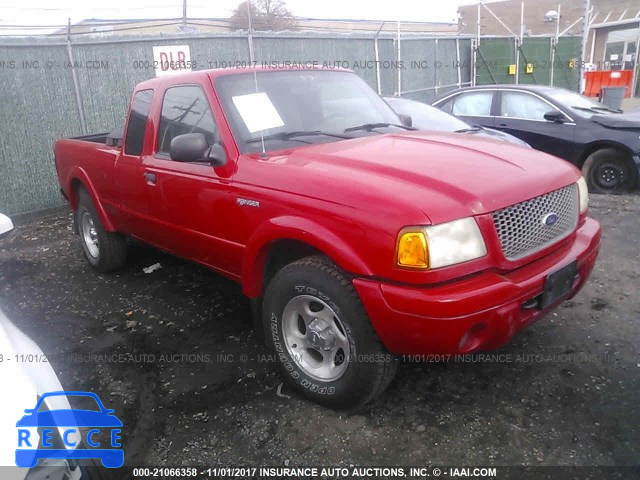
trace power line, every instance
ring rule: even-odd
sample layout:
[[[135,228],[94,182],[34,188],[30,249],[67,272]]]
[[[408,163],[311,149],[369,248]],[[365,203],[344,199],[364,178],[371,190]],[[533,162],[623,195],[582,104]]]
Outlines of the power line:
[[[2,10],[37,11],[73,11],[73,8],[44,7],[13,6],[4,6]],[[158,5],[154,3],[153,5],[141,6],[127,6],[126,10],[145,10],[163,8],[178,8],[182,7],[182,3],[173,3],[169,5]],[[92,11],[101,10],[121,11],[124,9],[120,7],[104,7],[100,6],[91,8]]]

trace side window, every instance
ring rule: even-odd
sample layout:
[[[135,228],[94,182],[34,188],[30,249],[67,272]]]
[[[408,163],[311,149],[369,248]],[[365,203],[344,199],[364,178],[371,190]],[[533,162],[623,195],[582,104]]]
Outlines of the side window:
[[[505,117],[533,120],[544,120],[544,114],[554,109],[548,104],[539,98],[528,93],[520,92],[512,92],[503,90],[500,103],[500,116]]]
[[[453,98],[448,100],[444,103],[438,106],[438,108],[447,113],[451,114],[455,97]]]
[[[129,155],[138,155],[142,154],[145,133],[150,107],[151,101],[153,94],[153,90],[141,90],[136,93],[132,100],[124,148],[125,153]]]
[[[206,96],[201,87],[193,85],[186,85],[168,88],[163,99],[158,135],[157,152],[168,154],[171,140],[179,135],[190,133],[203,133],[211,146],[215,142],[216,134],[216,127],[212,112]]]
[[[477,91],[475,92],[471,92],[463,93],[455,97],[453,103],[451,113],[455,115],[480,116],[491,116],[491,107],[493,96],[493,91]]]

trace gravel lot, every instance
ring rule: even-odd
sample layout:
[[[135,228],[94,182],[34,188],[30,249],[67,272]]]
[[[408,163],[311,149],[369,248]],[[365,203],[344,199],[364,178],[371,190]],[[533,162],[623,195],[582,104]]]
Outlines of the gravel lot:
[[[603,224],[604,238],[600,257],[589,283],[578,296],[516,337],[512,343],[493,353],[501,357],[479,357],[452,362],[413,363],[405,360],[396,380],[380,400],[350,416],[319,407],[278,386],[281,381],[265,349],[254,341],[250,325],[250,309],[238,286],[206,270],[139,244],[132,244],[129,265],[117,274],[101,275],[90,269],[71,230],[71,215],[66,213],[21,224],[11,236],[0,241],[0,304],[10,318],[43,348],[67,389],[95,391],[124,423],[125,465],[394,465],[438,464],[451,465],[640,465],[640,364],[639,235],[640,196],[593,196],[590,213]],[[142,269],[158,262],[162,268],[146,275]]]

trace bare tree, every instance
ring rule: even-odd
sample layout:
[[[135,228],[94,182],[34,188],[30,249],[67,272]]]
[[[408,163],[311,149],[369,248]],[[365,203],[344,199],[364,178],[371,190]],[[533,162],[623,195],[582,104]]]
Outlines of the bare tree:
[[[238,5],[234,11],[230,19],[232,28],[244,30],[249,30],[249,11],[251,15],[251,25],[253,30],[266,31],[293,30],[297,28],[297,23],[283,0],[246,0]]]

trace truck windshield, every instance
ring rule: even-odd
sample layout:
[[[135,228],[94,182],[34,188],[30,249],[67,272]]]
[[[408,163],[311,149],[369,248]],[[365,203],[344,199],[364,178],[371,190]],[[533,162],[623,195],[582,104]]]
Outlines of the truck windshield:
[[[238,145],[243,153],[262,151],[262,139],[267,151],[286,148],[296,145],[337,141],[357,136],[403,130],[400,120],[390,107],[359,77],[352,72],[320,70],[297,70],[293,71],[269,71],[239,74],[220,76],[215,81],[216,89]],[[381,125],[375,129],[348,130],[363,125]]]

